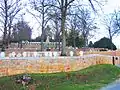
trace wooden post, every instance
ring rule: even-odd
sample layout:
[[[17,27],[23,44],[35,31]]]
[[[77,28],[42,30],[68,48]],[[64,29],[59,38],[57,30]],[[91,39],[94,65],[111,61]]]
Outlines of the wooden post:
[[[112,60],[114,66],[115,64],[115,57],[113,55]]]

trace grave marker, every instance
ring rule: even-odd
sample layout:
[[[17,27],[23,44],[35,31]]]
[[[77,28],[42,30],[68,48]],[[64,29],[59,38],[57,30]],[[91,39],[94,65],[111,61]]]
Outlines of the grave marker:
[[[72,51],[70,51],[70,56],[73,56],[74,52]]]

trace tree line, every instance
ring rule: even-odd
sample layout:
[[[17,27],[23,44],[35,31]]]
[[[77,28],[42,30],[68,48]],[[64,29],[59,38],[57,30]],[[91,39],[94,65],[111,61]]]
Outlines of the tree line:
[[[21,16],[27,13],[31,14],[36,20],[39,24],[40,28],[39,27],[39,32],[43,33],[39,36],[41,44],[41,51],[44,50],[43,43],[48,35],[50,37],[52,41],[60,42],[61,40],[62,44],[62,54],[60,55],[66,55],[66,50],[65,48],[67,44],[67,46],[80,47],[84,47],[88,46],[88,39],[94,36],[92,33],[99,29],[95,20],[96,20],[96,16],[95,18],[93,14],[96,14],[97,16],[98,10],[98,6],[102,5],[103,2],[100,2],[96,0],[88,0],[88,2],[86,2],[82,0],[28,0],[27,3],[27,4],[22,2],[25,0],[2,0],[0,3],[0,18],[1,28],[0,28],[3,33],[2,40],[2,48],[5,49],[9,45],[11,41],[17,41],[21,42],[23,40],[31,40],[32,29],[27,22],[22,19]],[[119,32],[119,16],[118,12],[115,12],[114,15],[114,23],[112,24],[112,28],[114,28],[114,31],[113,32],[109,30],[110,31],[109,33],[110,37]],[[26,9],[26,11],[22,12],[21,11],[28,6],[30,7],[30,9]],[[37,13],[32,12],[32,11],[36,11]],[[108,26],[109,27],[108,25],[104,23],[104,25]],[[21,20],[17,20],[20,19],[21,17]],[[113,40],[111,39],[110,39],[111,41]],[[38,36],[36,39],[37,40]]]

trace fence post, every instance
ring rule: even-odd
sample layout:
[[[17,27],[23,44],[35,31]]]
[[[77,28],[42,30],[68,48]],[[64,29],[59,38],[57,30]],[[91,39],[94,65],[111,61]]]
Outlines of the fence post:
[[[112,60],[113,65],[115,65],[115,57],[113,55]]]

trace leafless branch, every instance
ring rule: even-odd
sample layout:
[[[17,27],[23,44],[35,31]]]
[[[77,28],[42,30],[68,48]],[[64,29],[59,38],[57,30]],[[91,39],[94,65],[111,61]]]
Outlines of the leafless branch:
[[[31,12],[27,9],[27,12],[31,14],[37,21],[41,26],[41,22],[39,21],[37,17],[40,17]]]

